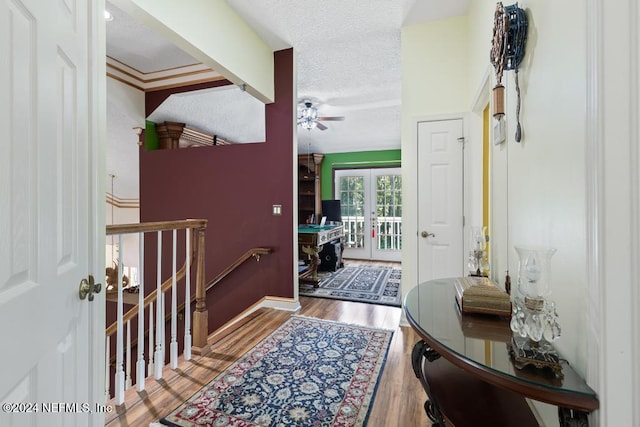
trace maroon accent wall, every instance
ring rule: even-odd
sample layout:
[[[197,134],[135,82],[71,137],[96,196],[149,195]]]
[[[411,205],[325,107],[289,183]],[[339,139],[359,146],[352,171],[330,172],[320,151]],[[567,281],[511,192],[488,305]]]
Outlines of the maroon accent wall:
[[[274,53],[275,82],[275,102],[265,106],[266,143],[247,144],[167,150],[140,151],[140,222],[201,218],[209,220],[206,235],[206,280],[210,281],[239,257],[252,247],[271,247],[275,251],[258,262],[249,260],[208,293],[209,332],[215,330],[242,312],[265,296],[293,297],[293,199],[293,143],[294,125],[293,50],[289,49]],[[146,267],[155,263],[155,237],[145,239]],[[155,268],[145,268],[145,283],[155,286]],[[282,216],[272,216],[272,204],[282,204]],[[163,278],[169,277],[171,269],[169,256],[163,267]],[[169,249],[171,245],[166,240],[162,247]],[[180,256],[178,267],[183,263]]]

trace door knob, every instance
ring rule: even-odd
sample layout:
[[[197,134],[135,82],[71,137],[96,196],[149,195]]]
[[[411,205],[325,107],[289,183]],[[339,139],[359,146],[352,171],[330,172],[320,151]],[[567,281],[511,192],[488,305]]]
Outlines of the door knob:
[[[431,237],[435,237],[435,235],[436,234],[425,231],[422,231],[421,234],[422,237],[425,238]]]
[[[79,290],[79,297],[82,301],[88,297],[88,301],[94,301],[94,293],[99,293],[101,289],[101,284],[99,283],[96,284],[92,275],[89,275],[86,279],[82,279],[80,283]]]

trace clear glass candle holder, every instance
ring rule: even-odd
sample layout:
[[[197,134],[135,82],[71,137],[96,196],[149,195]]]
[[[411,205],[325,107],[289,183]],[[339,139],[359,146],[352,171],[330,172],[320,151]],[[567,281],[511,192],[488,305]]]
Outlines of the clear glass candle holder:
[[[513,310],[510,328],[522,338],[528,338],[536,343],[544,339],[549,342],[556,340],[561,334],[555,302],[548,299],[551,293],[550,278],[550,261],[556,250],[552,248],[538,248],[516,247],[519,258],[519,262],[517,284],[520,295],[514,299]]]
[[[470,226],[469,243],[469,248],[470,248],[468,260],[468,264],[469,274],[473,276],[488,276],[490,267],[487,252],[486,250],[488,237],[487,234],[487,228],[478,226]]]
[[[519,257],[518,277],[517,282],[519,291],[523,295],[525,302],[533,308],[537,305],[542,304],[542,301],[551,294],[550,279],[550,264],[551,258],[557,249],[549,248],[537,248],[515,247]]]

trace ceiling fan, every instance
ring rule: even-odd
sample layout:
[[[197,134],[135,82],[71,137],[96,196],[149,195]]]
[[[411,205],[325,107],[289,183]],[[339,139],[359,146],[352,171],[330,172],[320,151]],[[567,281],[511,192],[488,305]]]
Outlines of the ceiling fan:
[[[328,128],[323,124],[319,122],[323,121],[342,121],[346,118],[343,116],[336,116],[332,117],[322,116],[318,116],[318,112],[317,109],[310,100],[305,100],[300,103],[301,105],[297,120],[298,125],[301,125],[305,129],[310,130],[316,128],[321,130],[325,130]]]

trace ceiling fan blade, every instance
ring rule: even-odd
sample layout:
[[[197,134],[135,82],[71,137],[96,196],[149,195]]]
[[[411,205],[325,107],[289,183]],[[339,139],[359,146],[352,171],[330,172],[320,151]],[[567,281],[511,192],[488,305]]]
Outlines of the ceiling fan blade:
[[[344,121],[346,117],[342,116],[338,116],[332,117],[320,116],[322,117],[317,117],[317,120],[320,121]]]
[[[317,122],[316,123],[316,127],[321,130],[324,130],[328,129],[326,126],[321,123]]]

